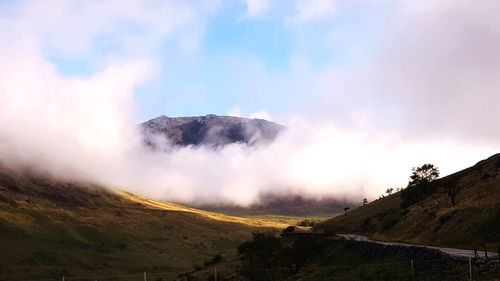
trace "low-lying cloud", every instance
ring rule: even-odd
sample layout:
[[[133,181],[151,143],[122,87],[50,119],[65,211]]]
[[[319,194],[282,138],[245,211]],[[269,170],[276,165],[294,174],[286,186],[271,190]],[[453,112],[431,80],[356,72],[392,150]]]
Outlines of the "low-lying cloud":
[[[69,31],[53,32],[55,22],[38,17],[39,11],[24,8],[16,12],[28,20],[9,18],[2,23],[0,65],[0,159],[3,164],[15,167],[30,165],[42,172],[66,179],[93,182],[125,189],[152,197],[188,203],[233,203],[244,205],[254,204],[262,193],[294,193],[316,198],[334,197],[360,203],[363,197],[375,198],[387,188],[404,186],[411,167],[428,162],[438,165],[445,174],[462,168],[492,154],[497,149],[496,142],[487,137],[500,135],[495,123],[500,117],[495,107],[500,86],[496,80],[500,67],[498,62],[499,31],[495,22],[460,18],[451,22],[464,24],[458,28],[450,23],[434,23],[440,27],[422,30],[419,13],[401,22],[409,34],[395,34],[388,44],[391,55],[376,53],[370,62],[377,65],[358,72],[347,69],[342,83],[327,85],[327,81],[339,81],[339,79],[311,80],[326,85],[302,85],[304,89],[319,89],[320,102],[311,106],[317,112],[275,117],[276,121],[288,127],[272,144],[257,146],[231,144],[216,150],[205,147],[171,147],[167,153],[158,153],[144,147],[138,128],[134,90],[153,76],[159,67],[147,56],[141,56],[142,48],[135,48],[138,38],[118,42],[125,46],[118,57],[107,57],[92,74],[84,77],[61,75],[45,53],[46,41],[73,52],[87,52],[66,41],[58,43]],[[185,17],[176,17],[162,29],[151,29],[150,39],[175,37],[175,31],[188,29],[197,12],[183,6]],[[101,24],[106,32],[118,27],[125,20],[153,26],[160,16],[145,18],[125,10]],[[461,9],[465,0],[445,10],[440,6],[425,14],[427,23],[433,23],[436,17],[451,13],[450,19],[471,11]],[[86,36],[83,46],[103,29],[93,25],[81,32]],[[339,104],[344,106],[342,111],[348,119],[324,113],[326,107],[336,108]],[[455,53],[439,49],[450,42],[459,47],[451,48]],[[212,12],[219,3],[208,1],[206,10]],[[488,5],[473,8],[474,15],[483,13]],[[200,21],[196,20],[192,35],[200,31]],[[438,46],[415,50],[416,46],[434,44]],[[62,11],[57,25],[64,24],[65,17]],[[359,94],[370,88],[375,93]],[[434,42],[414,42],[419,38]],[[171,40],[185,42],[184,37]]]

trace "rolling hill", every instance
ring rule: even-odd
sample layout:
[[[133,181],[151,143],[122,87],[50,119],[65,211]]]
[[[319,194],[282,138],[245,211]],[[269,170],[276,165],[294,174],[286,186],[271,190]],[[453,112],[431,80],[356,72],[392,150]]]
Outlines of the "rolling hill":
[[[175,204],[161,202],[119,191],[114,191],[93,185],[65,182],[41,176],[34,176],[32,172],[20,173],[2,169],[0,175],[0,280],[24,280],[45,278],[60,279],[63,274],[68,278],[75,276],[103,276],[138,273],[145,271],[168,272],[162,277],[172,279],[179,273],[191,271],[195,268],[202,268],[204,263],[219,254],[224,258],[234,257],[236,247],[251,236],[251,230],[258,229],[281,228],[289,223],[280,221],[235,217],[199,210]]]
[[[401,207],[401,191],[384,198],[376,200],[366,205],[317,225],[313,230],[317,231],[335,233],[348,233],[363,234],[377,240],[410,242],[411,243],[448,246],[462,248],[483,248],[484,244],[492,251],[497,251],[497,246],[500,242],[500,179],[500,153],[488,158],[471,167],[434,181],[435,191],[423,200],[405,208]],[[456,204],[452,206],[450,198],[444,193],[445,187],[457,190]]]

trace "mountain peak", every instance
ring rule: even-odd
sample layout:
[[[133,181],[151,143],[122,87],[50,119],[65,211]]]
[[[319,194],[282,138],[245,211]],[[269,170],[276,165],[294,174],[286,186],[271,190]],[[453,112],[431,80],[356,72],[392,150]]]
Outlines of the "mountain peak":
[[[141,124],[146,143],[155,147],[153,139],[157,139],[158,135],[173,144],[182,146],[193,145],[221,146],[233,143],[244,143],[250,145],[262,143],[268,143],[274,140],[277,136],[285,127],[276,123],[261,119],[250,119],[241,117],[227,116],[220,116],[213,114],[209,114],[205,116],[177,117],[170,117],[163,115],[145,122]]]

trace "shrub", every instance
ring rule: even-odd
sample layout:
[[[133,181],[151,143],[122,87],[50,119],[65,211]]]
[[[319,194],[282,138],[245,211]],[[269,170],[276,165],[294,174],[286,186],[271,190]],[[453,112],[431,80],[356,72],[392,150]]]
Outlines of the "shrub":
[[[253,238],[252,240],[245,242],[238,247],[238,253],[251,259],[259,264],[263,267],[267,267],[276,257],[281,249],[281,240],[277,237],[273,231],[268,231],[264,232],[252,231]]]
[[[212,266],[216,264],[221,262],[223,259],[222,255],[218,254],[216,254],[211,260],[204,262],[204,266],[207,267]]]
[[[291,233],[295,231],[295,226],[289,226],[283,230],[282,234]]]
[[[297,223],[298,226],[309,227],[311,227],[315,225],[315,221],[313,220],[306,219]]]
[[[245,242],[238,247],[238,252],[243,258],[242,266],[239,272],[246,277],[246,279],[254,281],[262,281],[269,280],[268,277],[263,269],[273,266],[282,265],[282,258],[291,258],[290,254],[284,255],[283,247],[280,240],[273,231],[262,232],[252,231],[253,239]]]
[[[402,199],[401,208],[407,208],[411,206],[424,200],[437,191],[437,185],[433,182],[429,182],[413,186],[410,186],[403,190],[402,189],[401,195]]]

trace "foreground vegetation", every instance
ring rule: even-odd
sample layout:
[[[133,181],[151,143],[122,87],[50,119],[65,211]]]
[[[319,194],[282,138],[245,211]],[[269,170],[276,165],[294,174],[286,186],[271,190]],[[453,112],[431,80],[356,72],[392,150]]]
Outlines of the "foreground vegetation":
[[[242,266],[239,272],[246,280],[257,281],[280,280],[391,280],[468,280],[470,274],[468,260],[449,256],[439,251],[426,248],[382,245],[366,242],[349,241],[313,233],[307,233],[284,232],[281,238],[270,232],[259,233],[255,232],[252,240],[243,243],[238,249],[242,257]],[[474,280],[493,280],[500,275],[500,266],[497,261],[486,262],[475,259],[471,265]]]

